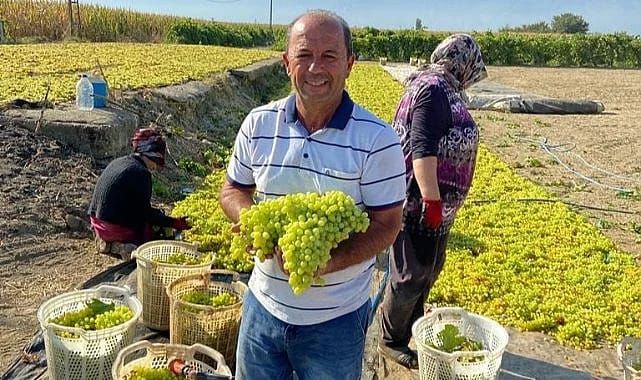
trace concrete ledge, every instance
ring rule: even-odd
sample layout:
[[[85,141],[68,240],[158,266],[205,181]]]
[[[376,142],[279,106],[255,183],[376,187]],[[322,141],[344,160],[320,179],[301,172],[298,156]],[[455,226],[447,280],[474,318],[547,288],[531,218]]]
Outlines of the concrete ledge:
[[[56,139],[72,147],[80,152],[89,154],[97,159],[109,158],[122,153],[128,149],[130,137],[138,125],[138,117],[132,113],[112,108],[103,108],[90,111],[80,111],[70,105],[63,105],[56,109],[34,110],[26,110],[20,109],[8,110],[0,114],[0,123],[20,126]]]
[[[281,58],[273,58],[267,60],[261,61],[242,68],[229,70],[230,74],[239,78],[240,80],[253,82],[267,75],[272,75],[276,71],[280,70],[284,70],[284,64]]]

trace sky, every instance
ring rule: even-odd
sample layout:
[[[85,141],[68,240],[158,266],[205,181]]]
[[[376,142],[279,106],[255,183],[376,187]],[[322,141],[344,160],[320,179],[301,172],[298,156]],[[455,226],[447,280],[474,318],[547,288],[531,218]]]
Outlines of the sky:
[[[544,21],[549,24],[554,16],[569,12],[580,16],[589,23],[589,32],[603,33],[626,32],[633,35],[641,35],[641,0],[635,0],[439,0],[321,0],[159,0],[80,0],[80,3],[95,4],[161,14],[168,14],[220,21],[269,24],[270,2],[273,8],[272,19],[274,24],[287,24],[298,15],[310,9],[327,9],[338,13],[353,27],[371,26],[382,29],[405,29],[414,27],[417,17],[428,30],[468,32],[477,31],[495,31],[506,26],[518,26]]]

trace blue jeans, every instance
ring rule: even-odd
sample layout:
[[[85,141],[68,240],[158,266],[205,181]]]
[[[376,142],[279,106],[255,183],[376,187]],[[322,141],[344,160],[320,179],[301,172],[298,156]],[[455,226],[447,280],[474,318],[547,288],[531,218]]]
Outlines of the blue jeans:
[[[288,324],[274,317],[256,300],[251,291],[246,291],[243,303],[242,317],[237,349],[235,380],[292,380],[294,371],[299,380],[359,380],[361,376],[364,347],[370,309],[370,301],[355,311],[326,322],[306,326]]]

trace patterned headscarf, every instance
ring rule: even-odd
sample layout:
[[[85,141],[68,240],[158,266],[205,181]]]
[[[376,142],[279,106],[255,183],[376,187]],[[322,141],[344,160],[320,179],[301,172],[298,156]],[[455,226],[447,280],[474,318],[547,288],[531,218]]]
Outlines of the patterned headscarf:
[[[483,61],[479,45],[469,34],[454,34],[443,40],[435,49],[431,55],[430,61],[431,63],[418,70],[434,72],[442,74],[456,92],[464,96],[464,90],[487,77],[487,71]]]
[[[143,128],[145,129],[140,129],[135,132],[131,140],[132,145],[135,153],[138,153],[148,158],[160,166],[165,166],[166,144],[161,135],[158,131],[152,128]]]

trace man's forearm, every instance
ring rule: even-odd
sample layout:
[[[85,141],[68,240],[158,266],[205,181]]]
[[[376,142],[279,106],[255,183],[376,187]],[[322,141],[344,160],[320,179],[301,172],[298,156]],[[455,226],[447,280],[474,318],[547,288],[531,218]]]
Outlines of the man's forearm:
[[[220,192],[220,202],[222,210],[233,223],[237,223],[239,220],[240,213],[242,209],[251,207],[253,204],[253,189],[240,189],[232,185],[226,181],[223,186]]]

